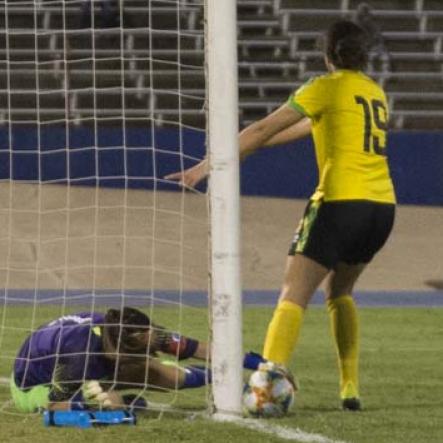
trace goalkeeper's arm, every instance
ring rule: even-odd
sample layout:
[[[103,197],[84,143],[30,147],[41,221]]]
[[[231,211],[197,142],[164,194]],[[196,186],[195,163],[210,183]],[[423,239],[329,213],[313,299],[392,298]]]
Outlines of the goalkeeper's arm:
[[[208,357],[209,350],[206,342],[202,342],[192,338],[184,336],[174,332],[169,331],[161,327],[157,326],[152,329],[151,336],[153,352],[160,351],[167,354],[175,356],[180,360],[187,359],[192,357],[197,359],[206,360]]]
[[[155,351],[158,350],[164,353],[175,356],[180,360],[186,359],[190,357],[202,360],[210,359],[210,350],[207,342],[199,341],[195,339],[174,333],[157,326],[152,331],[153,346]],[[259,364],[265,361],[262,356],[253,352],[249,352],[244,355],[243,366],[246,369],[256,370]]]
[[[119,390],[124,389],[134,389],[140,387],[146,387],[157,390],[172,389],[182,389],[199,387],[211,383],[211,370],[202,366],[196,366],[182,367],[173,362],[163,362],[155,358],[149,357],[145,358],[139,357],[120,364],[117,376],[118,381],[114,388]]]
[[[174,364],[165,364],[155,359],[149,359],[149,384],[157,387],[161,387],[171,389],[175,388],[182,389],[194,388],[203,386],[212,382],[212,377],[211,370],[203,366],[190,366],[183,368]],[[267,361],[257,353],[250,352],[245,354],[243,361],[244,368],[249,369],[256,370],[260,364]]]

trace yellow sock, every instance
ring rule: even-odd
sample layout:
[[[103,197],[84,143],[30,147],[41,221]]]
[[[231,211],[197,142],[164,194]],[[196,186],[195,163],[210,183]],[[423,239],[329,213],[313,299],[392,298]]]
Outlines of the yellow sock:
[[[359,323],[357,311],[353,298],[349,295],[343,295],[334,299],[328,300],[327,305],[331,321],[331,327],[336,346],[340,376],[340,395],[342,399],[346,398],[359,397],[358,388],[358,369],[359,347]]]
[[[283,300],[277,305],[267,331],[263,353],[264,358],[276,363],[287,365],[297,341],[302,322],[304,311],[302,307],[289,301]]]

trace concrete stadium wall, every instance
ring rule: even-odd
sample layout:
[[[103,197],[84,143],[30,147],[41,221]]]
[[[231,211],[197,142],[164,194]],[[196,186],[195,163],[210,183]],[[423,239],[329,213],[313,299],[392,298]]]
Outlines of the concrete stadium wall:
[[[95,130],[92,126],[70,127],[68,132],[64,126],[44,125],[39,126],[17,125],[11,128],[0,129],[0,179],[29,180],[39,180],[50,182],[60,182],[69,179],[80,185],[94,185],[98,174],[100,186],[110,187],[153,188],[154,177],[160,178],[181,166],[177,148],[182,140],[185,156],[184,163],[187,167],[204,154],[204,133],[188,129],[180,131],[170,129],[159,129],[154,132],[140,127],[131,127],[123,131],[121,127],[103,126]],[[399,204],[443,205],[443,132],[402,132],[390,134],[388,153]],[[242,166],[242,194],[305,199],[311,194],[317,181],[315,161],[311,140],[307,139],[294,144],[261,151],[247,159]],[[172,190],[178,187],[161,181],[156,182],[156,189]],[[155,154],[150,148],[154,143],[157,148]]]

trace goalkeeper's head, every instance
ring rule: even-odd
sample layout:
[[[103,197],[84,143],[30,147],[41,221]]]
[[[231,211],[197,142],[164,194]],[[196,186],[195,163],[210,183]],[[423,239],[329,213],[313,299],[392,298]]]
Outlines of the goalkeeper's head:
[[[142,312],[134,308],[129,307],[125,307],[121,310],[113,309],[109,309],[105,315],[102,335],[104,351],[109,357],[115,359],[119,355],[120,357],[129,356],[136,354],[146,354],[148,351],[148,347],[151,323],[149,317]]]
[[[331,64],[338,69],[363,70],[367,67],[370,46],[369,37],[366,31],[354,22],[347,20],[340,20],[331,25],[326,34],[325,43],[325,52],[327,65]]]

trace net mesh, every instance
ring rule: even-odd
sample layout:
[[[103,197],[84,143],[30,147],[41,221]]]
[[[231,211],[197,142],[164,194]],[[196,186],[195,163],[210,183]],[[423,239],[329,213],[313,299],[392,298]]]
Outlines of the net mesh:
[[[203,340],[208,339],[207,292],[208,280],[207,199],[203,189],[189,194],[164,178],[165,174],[188,167],[204,156],[205,124],[204,99],[203,5],[201,0],[50,0],[9,0],[0,4],[0,108],[4,110],[0,116],[0,242],[3,253],[0,258],[0,367],[2,402],[9,400],[8,382],[18,350],[27,336],[46,323],[63,316],[84,312],[105,313],[108,308],[139,307],[156,325]],[[208,393],[173,390],[157,394],[149,393],[148,403],[189,410],[206,408]],[[170,354],[166,359],[176,363],[177,357]],[[139,394],[146,395],[147,384]],[[25,360],[31,361],[30,350]]]

